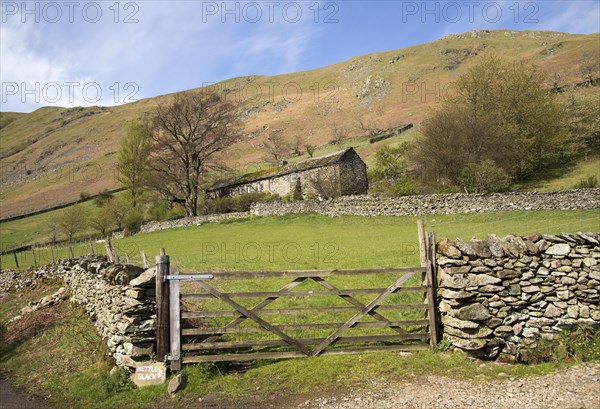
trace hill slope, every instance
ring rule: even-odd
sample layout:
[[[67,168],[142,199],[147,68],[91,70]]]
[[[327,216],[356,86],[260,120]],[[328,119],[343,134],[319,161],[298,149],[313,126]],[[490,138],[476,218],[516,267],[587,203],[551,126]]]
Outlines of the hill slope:
[[[575,35],[553,32],[527,31],[500,31],[475,31],[457,35],[450,35],[434,42],[403,49],[361,56],[333,65],[309,71],[273,76],[254,76],[231,79],[214,86],[228,92],[229,97],[242,100],[246,108],[246,138],[227,153],[231,166],[240,169],[263,160],[265,153],[260,147],[271,131],[279,129],[288,140],[298,139],[313,145],[324,145],[331,141],[334,127],[345,129],[349,137],[365,133],[355,124],[360,117],[365,125],[383,128],[411,122],[418,126],[432,108],[449,89],[448,85],[486,54],[494,54],[508,58],[528,58],[549,74],[561,73],[561,86],[584,81],[580,69],[584,55],[598,55],[599,33],[588,35]],[[0,218],[78,199],[81,192],[96,193],[103,189],[117,187],[115,168],[116,153],[128,121],[152,112],[158,102],[167,100],[170,96],[165,95],[115,107],[63,108],[45,107],[28,114],[3,113],[0,119],[0,156],[2,167],[0,177]],[[358,154],[368,156],[374,151],[365,146]]]

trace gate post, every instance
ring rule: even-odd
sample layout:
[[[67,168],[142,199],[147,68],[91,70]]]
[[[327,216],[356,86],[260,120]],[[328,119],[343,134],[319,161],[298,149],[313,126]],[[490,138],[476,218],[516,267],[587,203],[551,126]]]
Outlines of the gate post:
[[[170,260],[169,256],[165,254],[165,250],[161,247],[159,256],[156,256],[156,281],[155,285],[156,291],[156,306],[157,312],[156,317],[157,321],[156,332],[156,356],[158,362],[164,362],[169,352],[169,321],[170,317],[169,308],[169,289],[166,277],[169,273],[170,267]]]
[[[431,346],[435,348],[440,339],[439,334],[439,316],[437,298],[437,276],[436,253],[435,249],[436,245],[435,232],[428,232],[426,242],[427,270],[428,308],[430,326]]]
[[[177,371],[181,369],[181,335],[180,330],[181,326],[180,321],[180,287],[179,280],[171,279],[169,281],[170,315],[170,354],[169,358],[170,362],[170,369],[173,371]],[[174,275],[178,275],[179,271],[176,269],[170,274]]]

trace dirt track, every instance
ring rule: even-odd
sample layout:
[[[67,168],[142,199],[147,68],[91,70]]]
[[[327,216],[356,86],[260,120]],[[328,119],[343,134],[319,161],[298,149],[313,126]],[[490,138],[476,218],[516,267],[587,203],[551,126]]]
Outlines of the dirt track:
[[[15,391],[9,383],[4,379],[0,377],[0,409],[42,409],[45,407],[42,401],[32,399]]]
[[[375,380],[370,380],[371,385],[365,385],[362,392],[312,399],[294,407],[300,409],[426,409],[434,408],[439,409],[487,408],[508,409],[600,409],[600,363],[594,364],[583,364],[542,377],[519,379],[512,379],[488,381],[478,380],[471,381],[459,380],[444,376],[425,376],[393,384],[387,383],[379,383]]]

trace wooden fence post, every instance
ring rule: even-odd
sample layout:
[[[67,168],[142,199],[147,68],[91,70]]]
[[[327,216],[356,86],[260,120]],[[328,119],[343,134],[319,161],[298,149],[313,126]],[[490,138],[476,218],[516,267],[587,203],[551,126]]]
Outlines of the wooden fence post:
[[[17,270],[19,268],[19,264],[17,254],[16,252],[13,252],[14,259]]]
[[[71,244],[69,245],[70,253],[72,259],[75,258],[74,254],[73,245]]]
[[[156,304],[157,312],[156,353],[158,362],[164,362],[169,352],[170,342],[169,332],[170,326],[169,322],[170,318],[170,313],[169,306],[170,302],[168,282],[165,278],[170,273],[170,260],[169,256],[165,254],[165,250],[161,248],[160,255],[156,257]]]
[[[37,267],[37,262],[36,258],[35,249],[33,245],[31,248],[33,259],[34,267]]]
[[[53,243],[50,247],[51,249],[51,253],[52,261],[53,265],[55,263],[54,248],[54,244]]]
[[[140,253],[140,254],[142,265],[143,268],[146,269],[148,268],[148,263],[145,254],[146,253],[142,250]]]
[[[419,219],[417,222],[418,232],[419,245],[420,255],[420,263],[421,267],[425,267],[427,264],[427,255],[426,242],[425,225],[423,220]]]
[[[108,258],[110,262],[114,264],[117,262],[117,258],[115,256],[110,239],[108,236],[105,240],[105,244],[107,255]]]
[[[436,253],[435,249],[436,245],[436,240],[434,231],[427,234],[427,245],[426,249],[427,261],[427,278],[428,300],[428,310],[430,330],[432,348],[436,348],[439,341],[440,341],[439,321],[439,315],[437,299],[437,276]]]
[[[95,253],[92,240],[91,238],[89,239],[90,253],[93,255],[95,255]]]
[[[169,280],[170,322],[170,353],[171,357],[170,364],[170,369],[173,371],[177,371],[181,369],[181,358],[180,307],[180,284],[179,280]],[[178,275],[179,271],[176,269],[170,274]]]

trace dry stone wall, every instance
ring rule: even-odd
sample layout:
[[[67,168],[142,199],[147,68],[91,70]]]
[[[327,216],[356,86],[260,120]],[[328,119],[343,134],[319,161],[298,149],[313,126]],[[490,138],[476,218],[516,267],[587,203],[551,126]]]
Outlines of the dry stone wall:
[[[135,362],[148,360],[155,350],[156,324],[155,289],[155,276],[154,269],[147,270],[131,265],[110,264],[104,256],[86,256],[78,259],[64,260],[57,265],[57,275],[62,276],[72,295],[71,301],[82,306],[93,321],[100,336],[105,339],[111,353],[119,366],[135,366]]]
[[[517,192],[485,195],[475,194],[452,194],[420,195],[395,198],[386,198],[368,195],[346,196],[320,202],[316,200],[290,201],[277,201],[256,203],[252,205],[250,212],[211,215],[183,218],[176,220],[146,223],[141,228],[142,233],[180,227],[199,226],[206,223],[260,216],[280,216],[290,214],[315,213],[332,217],[341,216],[411,216],[429,214],[449,214],[491,212],[517,210],[554,210],[595,209],[600,208],[600,189],[582,189],[548,193],[532,192]]]
[[[334,199],[321,202],[311,200],[292,202],[273,202],[257,203],[252,206],[251,213],[256,216],[278,216],[291,213],[317,213],[328,216],[408,216],[430,214],[449,214],[504,211],[517,210],[559,210],[582,209],[595,209],[600,207],[600,189],[580,189],[574,190],[545,193],[535,192],[515,192],[499,194],[441,194],[408,196],[396,198],[387,198],[367,195],[357,196],[344,196]]]
[[[439,290],[440,311],[444,337],[456,347],[480,357],[514,361],[524,357],[528,346],[534,346],[540,338],[554,339],[561,330],[571,329],[581,324],[600,326],[600,233],[579,233],[577,234],[510,236],[502,238],[491,235],[484,240],[472,239],[469,243],[459,239],[452,241],[445,239],[438,242]]]

